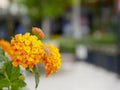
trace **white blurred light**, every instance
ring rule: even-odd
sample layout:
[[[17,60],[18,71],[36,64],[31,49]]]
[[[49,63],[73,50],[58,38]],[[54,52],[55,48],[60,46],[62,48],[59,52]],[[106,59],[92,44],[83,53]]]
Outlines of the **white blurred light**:
[[[78,45],[76,48],[76,57],[81,60],[83,60],[87,59],[88,55],[88,51],[86,46],[82,45]]]
[[[0,8],[7,9],[9,5],[9,0],[0,0]]]
[[[27,13],[27,9],[24,5],[20,4],[20,5],[16,3],[12,3],[9,9],[11,14],[13,15],[22,14],[20,15],[25,15]]]
[[[11,14],[16,15],[17,14],[19,9],[17,5],[18,4],[13,3],[13,5],[12,3],[9,9]]]

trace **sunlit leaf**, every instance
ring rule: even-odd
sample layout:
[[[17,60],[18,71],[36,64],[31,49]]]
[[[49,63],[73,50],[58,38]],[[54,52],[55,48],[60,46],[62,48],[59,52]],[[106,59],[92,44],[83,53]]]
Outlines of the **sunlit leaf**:
[[[16,80],[15,80],[12,85],[12,89],[15,90],[19,88],[27,86],[26,85],[26,83],[22,80],[18,80],[20,79]]]

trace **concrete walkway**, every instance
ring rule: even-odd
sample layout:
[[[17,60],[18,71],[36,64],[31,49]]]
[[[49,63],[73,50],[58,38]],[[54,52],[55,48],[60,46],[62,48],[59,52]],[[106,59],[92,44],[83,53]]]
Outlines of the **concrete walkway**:
[[[29,90],[120,90],[120,80],[118,79],[116,74],[114,73],[109,72],[101,68],[95,67],[97,66],[92,65],[82,62],[63,62],[63,64],[60,70],[56,73],[47,78],[46,79],[44,75],[41,76],[39,86],[37,89],[34,89],[34,81],[32,76],[28,76],[26,80],[28,85]]]

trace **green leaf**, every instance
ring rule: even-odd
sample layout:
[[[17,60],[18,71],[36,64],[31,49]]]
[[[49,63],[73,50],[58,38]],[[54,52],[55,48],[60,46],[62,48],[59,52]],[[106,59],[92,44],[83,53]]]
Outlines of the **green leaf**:
[[[3,74],[3,71],[0,67],[0,74]]]
[[[11,85],[12,89],[10,90],[19,90],[20,87],[24,87],[26,84],[24,81],[19,79],[20,74],[21,76],[20,71],[20,67],[18,66],[19,67],[15,67],[12,65],[12,61],[6,61],[3,66],[2,69],[1,73],[0,74],[0,88],[5,87],[10,87]]]
[[[5,54],[4,50],[0,47],[0,54],[4,55]]]
[[[18,88],[21,88],[26,86],[26,83],[22,80],[18,80],[20,79],[16,80],[15,80],[12,85],[12,90],[18,90]]]
[[[37,72],[35,74],[35,81],[36,85],[35,88],[37,88],[38,87],[40,74]]]
[[[7,80],[3,74],[0,74],[0,88],[7,87],[10,85],[9,81]]]
[[[0,54],[0,62],[7,60],[7,58],[5,56]]]
[[[36,84],[35,88],[37,88],[39,83],[39,81],[40,73],[38,72],[36,67],[33,68],[33,72],[35,75],[35,84]]]
[[[19,87],[14,86],[10,89],[13,90],[19,90]]]
[[[15,67],[13,66],[11,61],[8,61],[6,64],[6,68],[5,69],[9,79],[10,79],[11,83],[14,79],[15,81],[20,75],[20,67],[18,66],[19,67]]]
[[[5,78],[5,77],[1,72],[0,75],[0,79]]]
[[[3,79],[1,79],[0,82],[0,88],[4,87],[8,87],[10,85],[9,81],[5,78]]]
[[[20,67],[18,66],[19,67],[15,67],[13,66],[10,79],[12,81],[16,79],[20,76]]]
[[[8,77],[9,78],[10,78],[12,70],[12,66],[10,61],[6,61],[8,62],[5,62],[3,68],[6,73]]]
[[[15,80],[14,83],[14,85],[21,87],[25,87],[26,85],[26,83],[22,80]]]
[[[5,56],[5,54],[4,50],[0,47],[0,62],[4,61],[8,58]]]
[[[32,70],[28,68],[26,68],[26,71],[30,72],[31,74],[32,72]]]

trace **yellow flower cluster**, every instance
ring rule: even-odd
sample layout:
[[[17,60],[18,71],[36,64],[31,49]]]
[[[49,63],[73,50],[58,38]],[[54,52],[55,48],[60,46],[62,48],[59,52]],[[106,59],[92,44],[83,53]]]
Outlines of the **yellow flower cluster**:
[[[43,45],[41,41],[39,40],[38,39],[36,36],[32,35],[29,34],[31,33],[25,33],[24,35],[20,34],[15,35],[15,39],[14,37],[11,41],[11,46],[14,53],[13,65],[16,66],[21,65],[25,68],[33,68],[33,66],[39,63],[41,58],[40,57],[40,56],[44,56],[44,50],[42,49]]]
[[[16,66],[21,65],[25,68],[30,68],[30,69],[32,68],[39,63],[43,64],[45,65],[45,69],[47,73],[46,72],[46,77],[47,77],[51,74],[57,71],[61,65],[61,59],[59,51],[59,49],[54,46],[53,46],[49,44],[44,44],[39,40],[37,36],[33,35],[30,34],[30,33],[27,33],[23,34],[19,34],[15,35],[14,39],[13,37],[10,44],[9,42],[2,40],[0,40],[0,47],[2,47],[10,56],[11,57],[13,66],[18,67]],[[44,33],[40,30],[39,32],[39,28],[33,27],[32,29],[33,33],[37,34],[38,32],[39,36],[39,37],[44,38]]]
[[[47,77],[51,74],[57,71],[61,65],[61,59],[59,51],[59,49],[54,46],[53,46],[49,44],[44,44],[45,55],[41,60],[41,62],[45,64],[45,68],[47,72],[46,74],[46,78]]]

